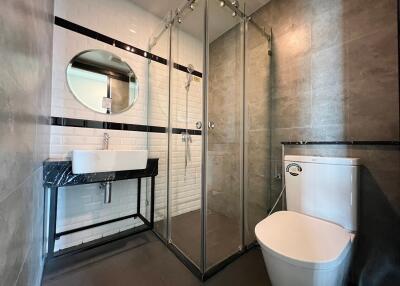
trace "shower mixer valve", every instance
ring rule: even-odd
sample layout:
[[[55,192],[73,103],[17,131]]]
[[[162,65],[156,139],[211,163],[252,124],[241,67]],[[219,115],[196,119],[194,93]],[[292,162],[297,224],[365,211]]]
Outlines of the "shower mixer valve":
[[[185,132],[183,132],[181,133],[182,137],[182,142],[187,142],[192,143],[192,139],[190,134]]]

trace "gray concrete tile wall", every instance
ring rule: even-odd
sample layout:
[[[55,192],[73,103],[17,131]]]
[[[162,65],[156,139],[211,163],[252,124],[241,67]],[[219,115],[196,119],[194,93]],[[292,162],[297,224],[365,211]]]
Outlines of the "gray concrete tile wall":
[[[49,150],[49,128],[51,81],[52,36],[53,26],[53,1],[49,0],[29,1],[7,1],[2,1],[0,12],[0,50],[1,58],[0,81],[0,230],[0,285],[40,285],[43,262],[42,253],[43,217],[42,161],[48,158]]]
[[[272,102],[268,120],[271,121],[271,174],[277,168],[281,168],[281,141],[388,140],[399,140],[399,110],[397,4],[396,0],[369,1],[355,0],[273,0],[253,14],[254,19],[261,24],[272,28],[273,36],[272,53],[269,77],[259,76],[258,81],[271,81],[271,87],[268,91]],[[378,278],[378,273],[382,274],[379,283],[389,283],[393,277],[399,278],[399,272],[389,270],[399,268],[399,248],[398,235],[400,208],[399,192],[400,188],[400,162],[399,147],[367,146],[363,147],[347,146],[331,146],[315,147],[298,146],[285,149],[289,154],[297,154],[331,156],[348,156],[359,157],[362,161],[360,195],[360,226],[351,279],[355,283],[366,283]],[[281,188],[281,184],[271,180],[271,196],[277,195]]]

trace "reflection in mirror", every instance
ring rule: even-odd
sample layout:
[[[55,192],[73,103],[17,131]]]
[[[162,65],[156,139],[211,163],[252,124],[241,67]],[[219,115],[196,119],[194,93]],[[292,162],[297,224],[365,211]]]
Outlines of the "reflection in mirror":
[[[114,114],[123,112],[132,107],[136,100],[138,95],[138,85],[137,78],[130,66],[119,57],[109,52],[100,50],[89,50],[81,53],[74,57],[67,66],[67,80],[69,88],[76,98],[85,106],[94,111],[106,114]]]

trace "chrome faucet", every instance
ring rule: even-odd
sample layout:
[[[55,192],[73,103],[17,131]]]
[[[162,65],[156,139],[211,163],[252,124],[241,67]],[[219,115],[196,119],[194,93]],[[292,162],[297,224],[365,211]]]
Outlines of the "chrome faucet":
[[[103,140],[103,150],[108,150],[109,144],[110,135],[108,133],[104,133]]]

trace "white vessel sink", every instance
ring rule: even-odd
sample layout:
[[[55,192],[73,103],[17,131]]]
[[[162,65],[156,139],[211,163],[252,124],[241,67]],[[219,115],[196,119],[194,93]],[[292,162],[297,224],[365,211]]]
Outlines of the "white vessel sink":
[[[74,174],[94,173],[101,172],[106,172],[130,170],[145,169],[147,164],[148,154],[148,150],[136,150],[132,151],[124,150],[73,150],[72,155],[72,170]]]

